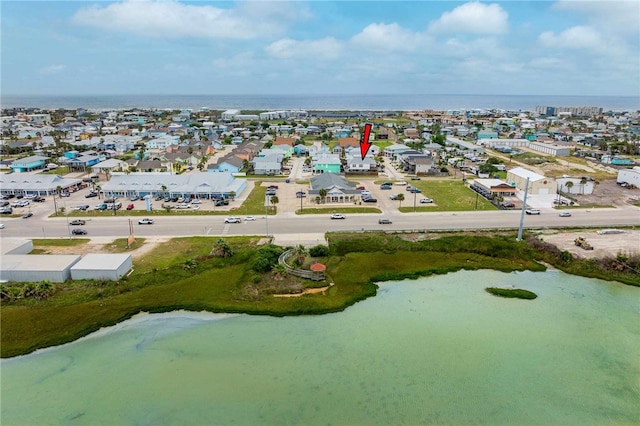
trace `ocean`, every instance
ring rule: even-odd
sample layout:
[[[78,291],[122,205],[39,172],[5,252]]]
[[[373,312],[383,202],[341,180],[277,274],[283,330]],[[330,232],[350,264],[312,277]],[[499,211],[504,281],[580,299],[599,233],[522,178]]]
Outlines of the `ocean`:
[[[386,111],[480,109],[499,109],[511,111],[533,111],[538,106],[569,107],[599,107],[606,111],[633,111],[640,110],[640,96],[572,96],[550,95],[461,95],[433,94],[389,95],[346,95],[342,94],[332,95],[327,94],[315,95],[98,95],[76,96],[22,96],[1,94],[0,99],[0,108],[32,108],[53,109],[57,108],[70,109],[82,108],[90,110],[123,109],[141,108],[146,109],[194,109],[208,108],[212,110],[238,109],[243,110],[277,110],[286,109]]]

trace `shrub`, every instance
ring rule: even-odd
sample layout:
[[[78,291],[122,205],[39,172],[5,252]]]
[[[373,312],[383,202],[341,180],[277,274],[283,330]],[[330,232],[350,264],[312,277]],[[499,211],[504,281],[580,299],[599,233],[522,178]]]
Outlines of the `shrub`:
[[[329,247],[324,245],[317,245],[315,246],[310,248],[309,251],[310,256],[315,257],[325,257],[329,255]]]

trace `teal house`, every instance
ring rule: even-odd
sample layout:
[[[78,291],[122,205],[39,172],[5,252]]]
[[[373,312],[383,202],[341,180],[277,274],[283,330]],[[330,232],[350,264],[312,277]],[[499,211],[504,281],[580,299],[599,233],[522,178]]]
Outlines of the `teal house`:
[[[315,155],[312,160],[313,170],[315,174],[322,173],[340,173],[341,169],[341,162],[340,155],[321,152]]]

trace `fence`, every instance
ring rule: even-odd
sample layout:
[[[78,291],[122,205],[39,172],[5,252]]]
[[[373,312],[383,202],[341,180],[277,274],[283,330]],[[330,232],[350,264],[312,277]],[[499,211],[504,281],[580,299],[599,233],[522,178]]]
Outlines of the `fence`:
[[[294,252],[294,250],[287,250],[279,256],[278,262],[286,268],[287,272],[295,276],[316,281],[321,281],[325,279],[325,275],[324,271],[315,271],[296,269],[288,265],[286,261]]]

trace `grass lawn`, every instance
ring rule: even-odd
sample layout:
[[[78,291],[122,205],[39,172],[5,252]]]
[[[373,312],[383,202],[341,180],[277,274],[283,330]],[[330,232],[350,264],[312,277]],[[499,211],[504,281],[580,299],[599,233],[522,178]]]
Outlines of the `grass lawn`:
[[[298,209],[294,212],[299,215],[302,214],[304,215],[309,214],[326,214],[341,213],[345,214],[350,213],[379,213],[383,212],[378,208],[354,206],[352,207],[331,207],[309,208],[303,208],[303,210]]]
[[[68,239],[64,239],[32,239],[33,245],[34,247],[38,247],[45,246],[43,247],[53,246],[64,247],[75,246],[79,245],[86,244],[91,240],[87,238],[80,238]]]
[[[470,189],[460,180],[423,180],[417,181],[411,181],[410,184],[422,190],[422,193],[416,194],[417,202],[416,211],[422,212],[445,211],[494,210],[498,209],[487,200]],[[400,208],[400,212],[413,212],[413,194],[406,192],[405,197],[404,206]],[[433,198],[435,206],[421,206],[418,199],[426,197]]]
[[[120,238],[114,240],[111,244],[105,245],[104,250],[110,253],[125,253],[136,249],[141,247],[145,243],[145,238],[135,238],[134,243],[129,247],[127,238]]]

